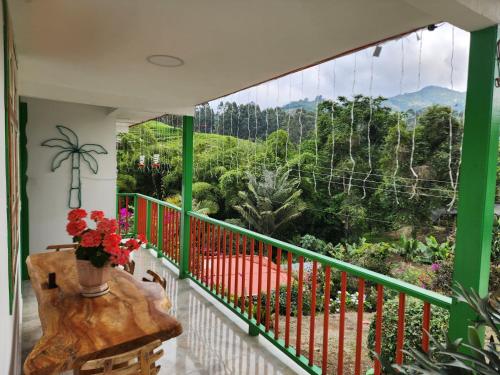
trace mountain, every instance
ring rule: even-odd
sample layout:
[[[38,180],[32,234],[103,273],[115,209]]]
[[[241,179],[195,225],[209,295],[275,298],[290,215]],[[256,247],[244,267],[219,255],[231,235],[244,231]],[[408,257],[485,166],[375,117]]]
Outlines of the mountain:
[[[301,108],[305,110],[306,111],[315,111],[316,109],[317,102],[320,102],[326,100],[326,98],[324,98],[320,95],[313,100],[310,100],[307,98],[296,101],[293,101],[286,104],[281,107],[283,110],[288,111],[293,111],[297,110]]]
[[[420,111],[425,108],[434,104],[446,106],[451,106],[456,112],[463,112],[465,105],[465,92],[461,92],[438,86],[427,86],[416,92],[411,92],[389,98],[382,103],[395,110],[407,111],[412,110]],[[282,108],[287,111],[293,111],[302,108],[308,111],[315,111],[317,100],[326,100],[322,96],[318,96],[315,100],[304,99],[287,103]]]
[[[461,112],[465,109],[465,92],[461,92],[438,86],[427,86],[418,91],[407,93],[389,98],[383,104],[396,110],[406,111],[411,109],[418,111],[435,104],[452,107],[454,111]]]

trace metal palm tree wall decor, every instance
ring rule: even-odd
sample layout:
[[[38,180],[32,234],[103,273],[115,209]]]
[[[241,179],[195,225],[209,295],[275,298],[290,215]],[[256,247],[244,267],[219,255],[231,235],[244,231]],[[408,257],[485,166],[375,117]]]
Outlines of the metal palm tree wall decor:
[[[61,149],[53,158],[51,164],[51,169],[53,173],[61,164],[71,156],[71,180],[68,203],[69,208],[77,208],[81,207],[81,185],[80,170],[81,158],[85,161],[93,173],[97,175],[98,169],[98,162],[92,154],[108,154],[107,150],[100,145],[91,143],[80,145],[77,135],[70,129],[61,125],[57,125],[56,128],[63,138],[53,138],[43,142],[42,146]]]

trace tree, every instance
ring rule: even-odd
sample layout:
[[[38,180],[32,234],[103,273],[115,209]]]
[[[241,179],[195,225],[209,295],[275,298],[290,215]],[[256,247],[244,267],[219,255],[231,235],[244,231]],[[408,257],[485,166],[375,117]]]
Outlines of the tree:
[[[71,156],[71,180],[68,203],[69,208],[77,208],[81,207],[81,188],[80,171],[81,157],[85,161],[93,173],[97,175],[98,169],[98,162],[92,154],[107,154],[107,151],[101,146],[97,144],[79,144],[78,136],[70,129],[60,125],[56,126],[58,132],[65,138],[53,138],[43,142],[42,146],[62,149],[52,158],[51,168],[52,172],[61,166],[61,164]]]
[[[289,179],[289,171],[277,170],[279,171],[264,170],[261,178],[259,179],[254,175],[248,175],[249,181],[247,187],[249,191],[240,191],[239,193],[242,203],[233,207],[240,215],[244,222],[258,232],[267,235],[272,235],[276,232],[284,225],[299,217],[305,209],[305,205],[300,198],[302,191],[297,189],[299,182],[297,179]]]

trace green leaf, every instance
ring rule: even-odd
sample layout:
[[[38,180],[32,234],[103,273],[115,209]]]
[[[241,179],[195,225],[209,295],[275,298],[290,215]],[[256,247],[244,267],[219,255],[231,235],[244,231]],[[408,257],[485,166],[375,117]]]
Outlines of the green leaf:
[[[469,326],[468,329],[468,340],[469,344],[477,348],[483,347],[482,346],[481,341],[479,335],[479,334],[476,328],[472,326]]]
[[[95,175],[98,171],[98,163],[96,159],[91,155],[87,153],[82,153],[81,155],[84,160]]]
[[[71,150],[73,148],[71,143],[64,139],[57,138],[53,138],[45,141],[41,144],[42,146],[59,148],[67,150]]]
[[[58,167],[59,169],[60,165],[72,155],[72,151],[70,150],[64,150],[66,151],[61,151],[55,155],[55,156],[52,160],[51,167],[51,171],[54,172]]]
[[[98,154],[106,154],[108,153],[106,149],[102,146],[97,144],[85,144],[80,147],[80,152],[85,153],[89,153],[94,152]]]
[[[90,253],[89,259],[92,264],[93,265],[98,268],[100,268],[104,266],[108,260],[109,256],[101,251],[98,250],[91,254]]]
[[[77,135],[70,129],[64,126],[60,125],[56,125],[56,127],[59,133],[62,134],[73,147],[78,147],[79,143]]]

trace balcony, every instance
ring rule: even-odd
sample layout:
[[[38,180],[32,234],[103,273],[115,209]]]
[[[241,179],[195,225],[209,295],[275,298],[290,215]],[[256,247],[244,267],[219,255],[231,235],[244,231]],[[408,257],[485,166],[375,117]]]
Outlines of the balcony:
[[[276,375],[294,374],[295,372],[277,359],[259,341],[258,337],[250,337],[233,321],[218,310],[206,297],[206,293],[194,289],[191,280],[179,280],[176,272],[170,267],[166,267],[161,260],[152,256],[148,250],[143,250],[135,254],[136,269],[134,275],[140,279],[148,274],[144,271],[152,269],[167,280],[167,286],[166,293],[172,304],[171,314],[175,316],[182,324],[184,331],[182,335],[163,344],[166,355],[158,362],[162,367],[162,371],[169,371],[176,374],[257,374],[265,373]],[[23,285],[23,303],[24,307],[23,326],[23,360],[41,335],[41,326],[38,318],[36,298],[32,292],[30,282],[26,281]]]
[[[238,373],[261,373],[259,369],[251,368],[245,361],[256,364],[250,357],[266,359],[271,372],[303,371],[310,373],[330,373],[361,374],[373,368],[375,375],[380,373],[379,363],[370,356],[367,340],[370,322],[375,322],[374,350],[379,351],[384,341],[383,322],[384,297],[399,295],[396,362],[404,363],[403,349],[405,342],[405,306],[412,300],[421,300],[421,345],[423,350],[429,350],[429,339],[423,330],[429,330],[432,312],[438,309],[448,310],[452,304],[450,298],[383,275],[300,248],[190,211],[189,254],[187,258],[181,251],[180,208],[140,194],[119,194],[117,201],[123,235],[136,233],[145,235],[149,240],[149,251],[143,250],[137,258],[139,275],[147,269],[155,270],[167,278],[167,291],[174,305],[173,312],[183,323],[187,332],[184,336],[166,344],[167,350],[171,344],[176,348],[175,360],[167,354],[167,360],[185,370],[218,371],[219,366],[229,369],[239,365]],[[367,311],[364,298],[369,287],[376,288],[376,307]],[[322,296],[331,294],[330,289],[336,286],[335,275],[340,279],[338,303]],[[177,280],[178,267],[184,262],[187,266],[186,280]],[[263,349],[264,342],[274,355],[286,361],[293,369],[288,369],[277,359]],[[347,291],[348,283],[357,285],[358,293],[350,296]],[[187,348],[190,359],[189,363],[176,353]],[[230,353],[234,348],[235,341],[239,346],[237,353]],[[237,327],[231,320],[236,321],[248,334]],[[215,306],[226,313],[224,317]],[[280,298],[274,298],[278,289]],[[240,358],[241,363],[230,359]],[[231,338],[226,341],[221,335]]]

